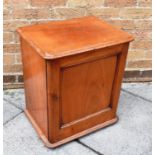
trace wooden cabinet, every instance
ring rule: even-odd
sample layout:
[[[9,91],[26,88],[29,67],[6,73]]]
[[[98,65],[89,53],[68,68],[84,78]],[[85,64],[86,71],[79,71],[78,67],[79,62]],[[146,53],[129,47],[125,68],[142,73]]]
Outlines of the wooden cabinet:
[[[96,130],[116,122],[117,118],[116,114],[121,85],[129,43],[133,38],[132,36],[95,17],[91,16],[63,21],[59,21],[42,24],[28,26],[19,28],[18,31],[21,37],[21,43],[23,67],[26,102],[26,114],[32,123],[41,138],[48,147],[55,147]]]

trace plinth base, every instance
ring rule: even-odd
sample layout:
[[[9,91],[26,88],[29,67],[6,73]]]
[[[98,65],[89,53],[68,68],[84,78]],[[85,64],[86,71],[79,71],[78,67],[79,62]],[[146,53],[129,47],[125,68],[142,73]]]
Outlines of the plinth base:
[[[111,125],[117,122],[118,121],[118,117],[116,117],[113,119],[105,122],[101,124],[95,126],[91,128],[85,130],[74,135],[64,139],[58,142],[54,143],[50,143],[46,136],[45,135],[41,130],[40,128],[35,121],[31,115],[26,108],[24,111],[26,115],[32,124],[39,136],[45,144],[46,146],[50,148],[54,148],[66,143],[71,141],[80,137],[88,134],[95,131],[107,126]]]

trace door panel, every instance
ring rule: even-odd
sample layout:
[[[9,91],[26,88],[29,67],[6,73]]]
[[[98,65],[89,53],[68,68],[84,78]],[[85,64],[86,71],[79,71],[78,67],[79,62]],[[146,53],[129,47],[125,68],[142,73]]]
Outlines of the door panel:
[[[88,116],[109,107],[110,102],[110,98],[112,86],[116,65],[117,56],[110,56],[112,57],[98,59],[98,60],[88,62],[64,68],[61,68],[61,81],[60,86],[61,86],[60,90],[61,106],[61,114],[60,112],[61,118],[61,125],[65,125],[72,122],[77,121],[80,119],[83,119]]]
[[[82,132],[87,133],[97,126],[101,126],[105,123],[112,119],[116,118],[116,110],[120,89],[120,84],[123,74],[123,69],[121,68],[125,66],[126,48],[122,53],[123,44],[115,46],[106,48],[87,52],[83,54],[75,55],[54,60],[47,60],[47,74],[48,100],[48,112],[49,134],[49,139],[51,143],[57,142],[71,136],[73,136]]]

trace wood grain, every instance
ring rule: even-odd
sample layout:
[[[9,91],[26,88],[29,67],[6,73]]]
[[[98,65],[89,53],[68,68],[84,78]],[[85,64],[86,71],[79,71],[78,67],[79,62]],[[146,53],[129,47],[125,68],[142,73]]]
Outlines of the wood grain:
[[[53,143],[51,143],[47,137],[42,131],[38,125],[29,112],[29,111],[26,110],[24,111],[26,115],[30,121],[37,133],[41,139],[45,144],[47,147],[51,148],[55,148],[59,146],[69,142],[73,140],[81,137],[87,134],[91,133],[100,129],[106,127],[115,123],[119,120],[118,119],[117,117],[109,121],[107,121],[96,126],[83,131],[72,136],[66,138],[60,141]]]
[[[33,25],[17,29],[20,34],[41,56],[47,59],[53,59],[62,57],[70,55],[73,55],[91,50],[106,47],[123,43],[128,42],[133,40],[133,37],[127,33],[121,30],[120,30],[104,21],[99,19],[98,18],[93,16],[89,16],[89,17],[78,18],[64,21],[59,21],[51,22],[43,24]]]
[[[54,60],[53,61],[47,60],[47,73],[48,89],[49,95],[48,93],[49,120],[49,141],[56,142],[82,131],[92,127],[103,122],[108,121],[116,117],[116,112],[113,105],[118,104],[116,103],[113,104],[112,95],[113,88],[115,84],[114,81],[119,65],[118,65],[120,60],[119,58],[122,53],[122,50],[124,46],[122,43],[121,45],[113,46],[97,50],[91,51],[81,54]],[[92,87],[93,84],[96,87]],[[120,61],[126,61],[125,60]]]
[[[110,103],[110,99],[112,86],[114,77],[115,70],[117,58],[116,56],[112,56],[112,57],[107,58],[80,64],[75,66],[65,68],[61,69],[61,84],[60,82],[61,88],[61,100],[62,124],[65,124],[84,117],[88,115],[92,114],[101,110],[108,107]],[[74,79],[73,77],[74,74]]]
[[[21,36],[22,60],[23,64],[24,80],[26,100],[26,114],[42,139],[48,147],[56,147],[69,141],[111,124],[117,121],[117,109],[121,86],[129,44],[133,37],[125,32],[118,29],[95,17],[84,17],[65,21],[60,21],[43,24],[29,26],[17,29]]]
[[[26,108],[32,116],[46,136],[48,136],[48,130],[47,125],[48,127],[47,120],[47,101],[46,82],[46,64],[43,58],[38,55],[35,51],[25,40],[21,39],[22,57],[23,66],[24,82],[25,91],[26,101]]]

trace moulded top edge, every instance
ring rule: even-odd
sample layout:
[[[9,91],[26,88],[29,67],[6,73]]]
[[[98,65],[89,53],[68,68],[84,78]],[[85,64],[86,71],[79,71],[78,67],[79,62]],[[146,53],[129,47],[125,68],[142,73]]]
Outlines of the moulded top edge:
[[[123,43],[129,42],[133,40],[134,40],[133,36],[124,31],[123,31],[100,19],[96,17],[92,16],[87,16],[89,17],[76,18],[68,20],[62,21],[54,21],[46,23],[27,26],[18,28],[18,32],[22,38],[28,42],[43,58],[48,59],[53,59],[80,53],[90,50],[107,47]]]

